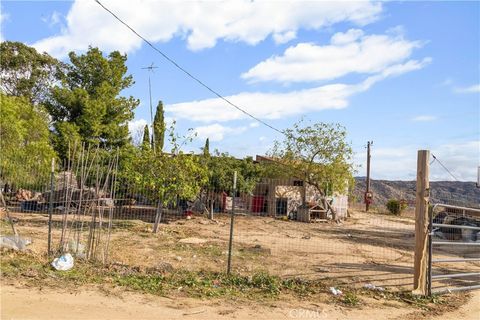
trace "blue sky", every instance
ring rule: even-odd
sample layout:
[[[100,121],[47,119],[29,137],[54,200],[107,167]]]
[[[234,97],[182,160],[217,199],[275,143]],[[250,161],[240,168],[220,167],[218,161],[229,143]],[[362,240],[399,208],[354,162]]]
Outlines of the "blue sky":
[[[104,0],[103,3],[181,65],[216,90],[261,119],[280,129],[287,128],[303,117],[307,121],[339,122],[346,127],[354,150],[356,165],[364,164],[366,140],[373,140],[372,159],[372,177],[380,179],[414,179],[416,171],[416,149],[429,149],[461,180],[475,180],[480,157],[480,2],[473,2],[297,2],[257,2],[241,1],[209,2],[123,1]],[[105,52],[119,50],[128,54],[128,68],[137,83],[124,93],[139,98],[141,102],[131,126],[133,131],[149,122],[148,73],[140,68],[153,63],[159,68],[151,75],[154,105],[160,98],[166,106],[168,120],[175,119],[180,133],[192,128],[199,134],[189,149],[196,150],[210,137],[211,147],[239,156],[264,154],[279,134],[239,113],[180,72],[111,17],[93,1],[1,1],[1,40],[21,41],[64,60],[68,51],[84,52],[89,45],[98,46]],[[438,164],[432,164],[431,180],[453,180]],[[364,166],[358,168],[358,175],[364,175]]]

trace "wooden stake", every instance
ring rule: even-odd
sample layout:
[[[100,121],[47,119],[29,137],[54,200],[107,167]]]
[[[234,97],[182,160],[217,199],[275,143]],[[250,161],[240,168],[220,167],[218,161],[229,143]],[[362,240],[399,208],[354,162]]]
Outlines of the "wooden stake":
[[[417,160],[417,171],[416,194],[415,219],[415,243],[414,266],[414,281],[413,294],[423,295],[427,295],[427,278],[428,256],[428,229],[429,219],[428,215],[429,199],[429,164],[430,152],[427,150],[419,150]]]
[[[55,163],[55,159],[53,157],[51,163],[50,185],[50,187],[49,206],[48,211],[48,241],[47,248],[48,254],[49,256],[52,252],[51,248],[52,234],[51,235],[52,228],[52,220],[53,206],[54,186]]]

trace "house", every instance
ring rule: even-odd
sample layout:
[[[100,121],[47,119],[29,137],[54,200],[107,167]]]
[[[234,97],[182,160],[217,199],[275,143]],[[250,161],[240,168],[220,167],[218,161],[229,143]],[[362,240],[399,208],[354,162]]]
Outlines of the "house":
[[[288,216],[295,219],[303,221],[310,221],[310,218],[330,218],[332,214],[325,202],[327,201],[335,212],[337,220],[347,217],[348,201],[347,189],[344,194],[336,193],[328,197],[323,197],[317,188],[298,178],[294,177],[284,179],[264,179],[258,183],[253,191],[250,201],[244,198],[243,203],[250,203],[250,211],[253,213],[264,214],[270,216]],[[261,163],[276,161],[269,157],[257,155],[256,162]],[[302,210],[300,210],[303,203],[303,197],[307,206],[306,216],[301,214]]]

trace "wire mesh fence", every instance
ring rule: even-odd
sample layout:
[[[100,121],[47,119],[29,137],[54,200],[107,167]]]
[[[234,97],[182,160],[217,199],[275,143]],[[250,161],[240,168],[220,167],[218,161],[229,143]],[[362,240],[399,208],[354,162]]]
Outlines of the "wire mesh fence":
[[[327,194],[295,178],[257,180],[249,190],[242,190],[202,187],[193,198],[171,197],[166,201],[150,188],[141,187],[118,178],[117,157],[113,154],[105,160],[85,151],[73,153],[70,158],[55,166],[53,174],[45,170],[35,170],[26,175],[10,175],[2,190],[7,206],[21,237],[33,238],[32,250],[46,253],[48,249],[56,256],[66,252],[72,253],[76,259],[96,260],[105,263],[166,270],[177,270],[226,272],[230,255],[232,272],[244,275],[265,272],[285,278],[323,279],[342,285],[362,286],[369,284],[395,290],[411,289],[415,238],[415,218],[413,205],[407,201],[407,209],[399,215],[390,214],[383,203],[365,213],[363,205],[350,201],[346,192]],[[479,257],[477,248],[469,247],[462,251],[448,247],[438,249],[434,258],[442,260],[458,257],[470,259]],[[478,270],[478,262],[470,260],[461,263],[439,262],[436,270],[445,273],[463,273]],[[439,190],[432,188],[432,195],[444,203],[471,206],[480,198],[465,197],[466,192],[459,194],[441,192],[450,199],[442,199],[434,194]],[[478,226],[478,216],[447,211],[448,223],[461,220]],[[465,237],[456,229],[435,230],[437,239],[453,237]],[[452,278],[435,279],[442,286],[463,285]],[[415,198],[415,190],[407,188],[403,193],[405,199]],[[12,233],[7,224],[2,224],[2,234]],[[470,232],[471,242],[477,242],[478,233]],[[435,214],[435,222],[442,217],[441,212]]]
[[[265,272],[282,277],[299,277],[313,279],[328,279],[337,283],[362,286],[367,283],[385,287],[406,289],[410,286],[413,254],[414,220],[412,216],[395,216],[348,209],[348,198],[346,194],[334,194],[325,197],[319,191],[297,179],[260,179],[250,192],[203,188],[194,199],[177,198],[167,204],[147,190],[116,181],[115,163],[112,159],[105,170],[95,169],[95,164],[87,166],[64,163],[56,166],[55,174],[39,176],[35,185],[4,186],[4,192],[10,212],[22,236],[33,238],[33,248],[47,252],[49,217],[51,212],[51,250],[56,255],[69,251],[78,259],[98,260],[102,262],[150,268],[226,272],[228,260],[231,216],[234,212],[233,239],[231,257],[232,272],[248,275],[258,272]]]

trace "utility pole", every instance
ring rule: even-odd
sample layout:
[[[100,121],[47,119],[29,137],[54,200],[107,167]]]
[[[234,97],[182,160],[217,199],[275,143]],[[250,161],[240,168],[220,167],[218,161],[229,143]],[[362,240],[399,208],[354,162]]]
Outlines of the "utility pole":
[[[152,61],[152,64],[149,66],[141,68],[144,69],[148,70],[149,74],[148,78],[149,90],[150,113],[151,119],[151,129],[152,141],[152,149],[155,150],[154,134],[153,115],[152,99],[151,90],[151,79],[150,74],[154,72],[154,68],[155,69],[159,67],[154,66]]]
[[[369,210],[370,203],[371,203],[373,199],[373,195],[370,191],[370,168],[371,152],[370,154],[371,149],[371,145],[373,145],[373,141],[368,141],[367,144],[367,171],[366,182],[366,186],[365,199],[364,197],[365,203],[365,209],[367,213]]]

